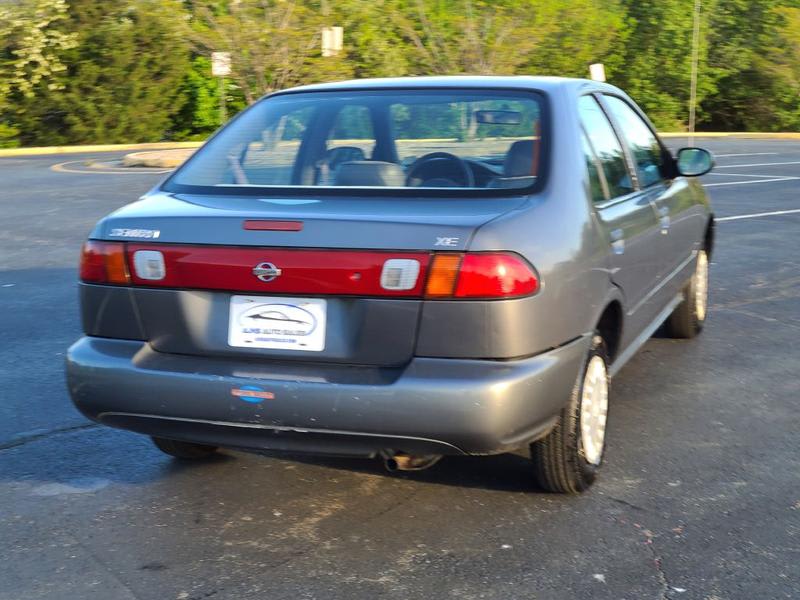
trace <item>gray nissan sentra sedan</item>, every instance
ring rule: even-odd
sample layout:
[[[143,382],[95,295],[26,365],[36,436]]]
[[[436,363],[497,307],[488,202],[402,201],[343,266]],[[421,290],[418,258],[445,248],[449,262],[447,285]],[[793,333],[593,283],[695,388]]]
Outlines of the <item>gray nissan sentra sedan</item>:
[[[104,424],[150,435],[161,450],[179,458],[205,458],[219,447],[380,457],[390,469],[424,469],[443,455],[490,454],[530,447],[533,477],[547,490],[578,493],[591,485],[603,460],[610,379],[662,323],[673,337],[691,338],[701,330],[706,317],[709,262],[715,227],[705,192],[693,177],[709,172],[714,160],[704,149],[684,148],[673,158],[639,108],[618,88],[585,80],[524,77],[447,77],[368,80],[302,87],[270,95],[240,114],[152,192],[98,222],[82,250],[80,291],[84,336],[68,350],[67,371],[70,394],[83,415]]]

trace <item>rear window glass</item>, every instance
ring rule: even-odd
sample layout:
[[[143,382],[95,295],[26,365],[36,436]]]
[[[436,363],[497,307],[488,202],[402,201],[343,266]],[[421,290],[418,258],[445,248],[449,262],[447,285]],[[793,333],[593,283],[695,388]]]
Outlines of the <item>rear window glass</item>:
[[[168,180],[164,187],[168,191],[207,193],[239,193],[245,188],[329,188],[518,189],[532,187],[538,176],[542,159],[541,106],[538,94],[526,92],[492,92],[445,90],[326,92],[289,94],[262,100],[228,125]]]

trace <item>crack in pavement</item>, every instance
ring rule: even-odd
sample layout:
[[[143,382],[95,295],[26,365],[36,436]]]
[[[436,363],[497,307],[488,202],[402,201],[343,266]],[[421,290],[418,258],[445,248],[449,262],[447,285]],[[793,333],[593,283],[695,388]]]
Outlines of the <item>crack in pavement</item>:
[[[644,544],[647,548],[656,570],[657,580],[660,586],[660,592],[658,596],[658,600],[672,600],[672,592],[682,593],[686,590],[672,585],[668,576],[663,566],[663,558],[657,549],[655,543],[655,539],[659,536],[641,524],[627,518],[618,518],[614,521],[623,525],[632,525],[640,535],[644,537]],[[650,512],[649,510],[626,501],[615,498],[609,496],[609,499],[615,502],[639,511],[646,512]]]
[[[649,512],[649,510],[643,507],[634,504],[624,500],[610,496],[606,496],[612,501],[628,507],[633,509],[639,511]]]
[[[43,439],[52,436],[86,430],[100,427],[99,423],[86,423],[84,424],[69,426],[40,432],[18,437],[6,442],[0,443],[0,451],[10,449]]]
[[[670,583],[666,573],[663,568],[662,559],[655,546],[654,541],[655,535],[648,529],[644,529],[642,532],[646,539],[645,544],[648,548],[653,558],[653,561],[657,571],[659,581],[662,587],[659,600],[670,600],[669,592],[673,589]]]

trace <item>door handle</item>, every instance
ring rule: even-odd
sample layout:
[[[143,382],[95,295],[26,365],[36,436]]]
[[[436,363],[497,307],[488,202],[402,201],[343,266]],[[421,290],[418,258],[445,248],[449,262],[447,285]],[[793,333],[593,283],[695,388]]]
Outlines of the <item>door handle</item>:
[[[612,250],[614,254],[619,255],[624,254],[625,249],[624,230],[619,228],[611,231],[610,236],[612,242],[611,244]]]

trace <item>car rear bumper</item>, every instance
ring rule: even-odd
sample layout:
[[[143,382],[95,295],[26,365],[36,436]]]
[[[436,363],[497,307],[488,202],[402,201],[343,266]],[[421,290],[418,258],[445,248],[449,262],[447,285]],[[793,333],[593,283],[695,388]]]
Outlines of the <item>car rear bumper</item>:
[[[569,397],[591,338],[587,336],[531,358],[509,361],[415,358],[403,368],[387,368],[221,359],[157,353],[145,342],[91,337],[83,337],[70,348],[67,357],[67,380],[72,399],[82,414],[101,423],[150,435],[227,447],[371,456],[387,449],[415,454],[490,454],[521,447],[549,430]],[[243,389],[275,397],[255,402],[242,399]]]

